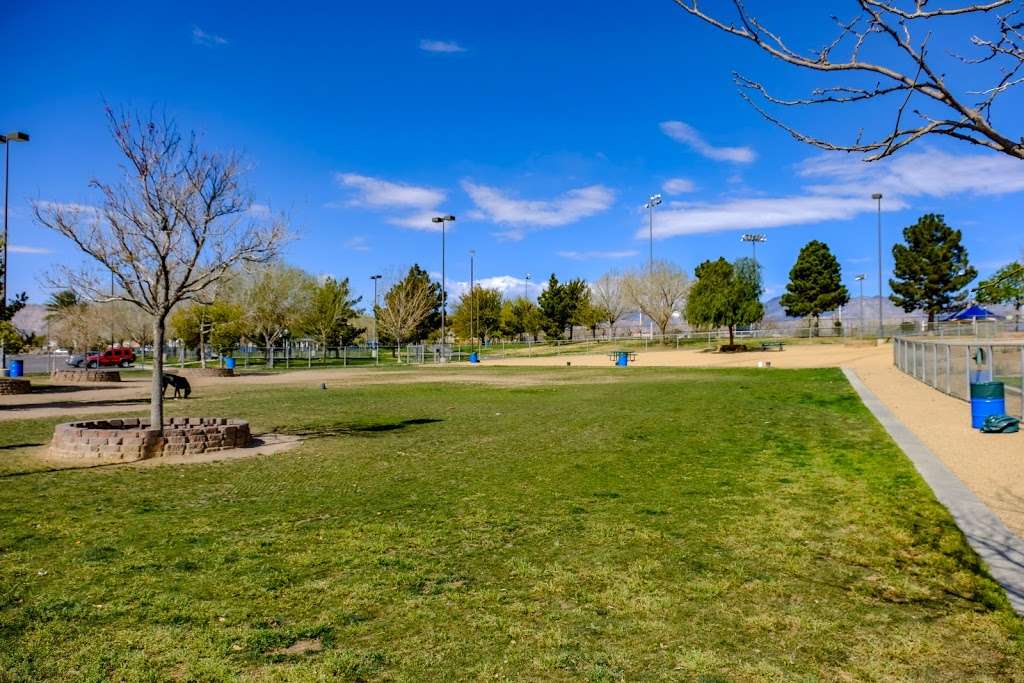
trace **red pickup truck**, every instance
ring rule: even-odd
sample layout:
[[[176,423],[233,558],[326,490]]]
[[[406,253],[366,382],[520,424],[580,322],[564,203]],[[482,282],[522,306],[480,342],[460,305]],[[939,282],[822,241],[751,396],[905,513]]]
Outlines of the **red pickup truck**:
[[[136,359],[134,352],[131,348],[112,348],[102,352],[88,355],[86,359],[86,367],[90,368],[119,366],[125,368],[134,363]]]

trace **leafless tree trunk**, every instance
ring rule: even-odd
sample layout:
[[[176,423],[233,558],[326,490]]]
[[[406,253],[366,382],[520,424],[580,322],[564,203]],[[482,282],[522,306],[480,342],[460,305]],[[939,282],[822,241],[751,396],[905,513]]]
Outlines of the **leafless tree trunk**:
[[[377,323],[380,328],[395,339],[399,350],[399,361],[401,342],[411,337],[420,325],[432,311],[436,300],[427,282],[416,279],[408,279],[397,282],[384,296],[384,305],[377,308]]]
[[[992,120],[992,108],[999,96],[1024,82],[1024,23],[1019,16],[1019,0],[997,0],[929,10],[927,0],[855,0],[859,12],[850,19],[834,18],[838,34],[820,48],[803,55],[787,45],[791,43],[759,22],[747,9],[742,0],[732,0],[733,18],[724,18],[705,13],[699,0],[674,0],[685,12],[728,34],[751,43],[776,59],[797,67],[828,74],[835,80],[829,86],[815,89],[808,98],[788,99],[773,96],[762,83],[733,72],[742,97],[769,121],[782,128],[799,141],[824,149],[864,154],[867,162],[884,158],[926,136],[938,135],[977,145],[1024,160],[1024,145],[1020,134],[1001,129]],[[840,143],[809,135],[787,125],[758,105],[748,92],[773,105],[792,106],[863,103],[879,100],[892,102],[891,125],[866,135],[862,129],[851,142]],[[955,54],[960,48],[935,49],[929,42],[938,28],[947,36],[952,22],[961,22],[965,44],[970,42],[971,56]],[[958,89],[945,78],[950,65],[941,60],[946,57],[972,67],[974,82],[988,82],[971,90]],[[984,16],[992,19],[990,37],[967,34]],[[871,61],[874,55],[886,55],[884,62]],[[845,55],[837,59],[832,55],[841,52]]]
[[[623,278],[623,287],[629,300],[659,327],[660,334],[664,337],[675,313],[685,311],[690,282],[685,272],[674,264],[664,261],[656,261],[648,268],[642,268],[628,274]]]
[[[611,336],[615,323],[628,312],[629,304],[623,286],[623,275],[613,271],[603,275],[591,284],[592,303],[604,312],[609,326],[609,335]]]
[[[102,195],[101,207],[95,208],[41,201],[34,203],[36,220],[68,238],[99,267],[99,274],[87,265],[80,270],[62,269],[51,278],[94,301],[129,301],[153,317],[154,367],[151,386],[151,424],[158,429],[163,426],[162,376],[166,318],[176,303],[197,298],[226,275],[235,265],[264,262],[274,257],[288,236],[282,219],[264,223],[248,213],[250,202],[239,186],[242,168],[238,155],[202,152],[194,134],[184,141],[173,122],[118,113],[106,107],[111,134],[124,159],[124,180],[112,185],[95,179],[90,185]],[[112,295],[105,273],[112,273],[119,287]]]

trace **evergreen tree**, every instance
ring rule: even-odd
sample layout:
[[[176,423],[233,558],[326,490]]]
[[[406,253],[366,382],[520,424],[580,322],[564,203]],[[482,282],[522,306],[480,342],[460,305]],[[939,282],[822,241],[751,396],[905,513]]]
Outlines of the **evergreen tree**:
[[[560,339],[570,319],[570,315],[567,309],[564,289],[553,272],[549,279],[548,286],[537,299],[541,314],[543,330],[549,339]]]
[[[849,301],[848,289],[841,283],[841,269],[839,263],[826,244],[817,240],[812,240],[801,249],[796,262],[790,272],[790,280],[781,299],[781,303],[787,314],[792,317],[809,317],[814,319],[814,327],[816,331],[822,313],[838,309]]]
[[[695,272],[697,280],[690,291],[686,309],[687,320],[693,325],[714,328],[725,326],[729,331],[729,345],[734,346],[734,333],[737,325],[747,325],[759,322],[764,316],[764,308],[760,298],[762,292],[759,269],[753,259],[742,258],[731,264],[722,257],[714,261],[706,261],[699,265]]]
[[[1015,310],[1017,327],[1019,328],[1021,320],[1021,310],[1024,305],[1024,263],[1014,262],[1002,267],[990,278],[981,282],[977,290],[977,300],[981,303],[1006,304],[1012,305]]]
[[[573,328],[577,325],[589,327],[589,322],[585,317],[589,305],[590,295],[590,289],[585,280],[577,278],[565,283],[562,287],[566,313],[568,318],[569,339],[573,340]]]
[[[904,244],[894,244],[892,251],[895,260],[894,277],[889,282],[893,292],[889,299],[909,313],[919,309],[927,312],[929,323],[934,322],[937,314],[960,305],[966,300],[965,288],[977,275],[977,271],[969,264],[967,251],[961,243],[962,234],[945,223],[943,216],[936,214],[925,214],[913,225],[907,227],[903,230]]]

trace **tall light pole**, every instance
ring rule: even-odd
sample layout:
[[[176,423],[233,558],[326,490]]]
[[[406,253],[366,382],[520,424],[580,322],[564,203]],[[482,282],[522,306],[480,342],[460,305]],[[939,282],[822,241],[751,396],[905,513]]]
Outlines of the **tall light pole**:
[[[859,283],[860,289],[860,336],[864,337],[864,328],[865,324],[864,315],[864,303],[863,284],[867,274],[860,273],[855,276],[855,280]]]
[[[378,282],[382,277],[381,273],[369,276],[373,283],[373,302],[372,306],[373,314],[373,333],[375,365],[379,365],[379,346],[377,328],[377,312],[378,290]],[[324,352],[326,357],[326,348]]]
[[[529,300],[528,293],[528,287],[531,277],[530,273],[526,273],[524,283],[524,299],[528,301]]]
[[[879,321],[878,332],[878,337],[883,339],[884,335],[883,304],[883,281],[882,240],[881,203],[883,197],[882,193],[874,193],[871,198],[877,201],[877,239],[878,261],[878,294],[879,298],[878,307],[878,317]]]
[[[653,272],[653,221],[654,209],[663,202],[660,194],[656,194],[649,197],[647,202],[644,204],[644,208],[648,209],[649,213],[649,272]]]
[[[8,222],[10,147],[10,142],[29,142],[29,137],[28,133],[16,131],[0,136],[0,143],[5,145],[4,199],[3,222],[3,254],[2,292],[0,292],[0,305],[6,312],[7,298],[8,245]],[[6,369],[6,352],[4,347],[0,344],[0,366]]]
[[[447,303],[446,294],[446,245],[445,241],[446,227],[446,223],[456,221],[455,215],[446,215],[432,217],[432,222],[441,224],[442,228],[442,314],[441,330],[441,361],[445,362],[446,326],[446,307]]]
[[[767,240],[767,236],[762,233],[746,233],[741,236],[741,241],[751,243],[753,252],[753,260],[756,266],[757,261],[756,254],[756,247],[758,243],[765,243]]]
[[[470,331],[471,339],[474,339],[474,323],[476,316],[476,311],[477,305],[476,298],[474,294],[474,264],[475,250],[469,250],[470,262],[470,299],[469,299],[471,306],[470,311],[471,315],[470,326]]]

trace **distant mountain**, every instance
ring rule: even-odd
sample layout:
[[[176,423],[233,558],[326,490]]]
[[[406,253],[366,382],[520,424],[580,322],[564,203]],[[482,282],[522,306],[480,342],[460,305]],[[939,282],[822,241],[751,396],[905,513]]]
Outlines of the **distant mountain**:
[[[896,323],[906,320],[915,320],[928,317],[924,312],[917,312],[908,314],[885,297],[883,301],[883,317],[886,323]],[[780,301],[781,297],[776,297],[764,302],[766,314],[764,320],[772,322],[791,322],[797,319],[786,316]],[[877,323],[878,307],[879,296],[870,297],[864,296],[863,301],[863,313],[866,323]],[[857,321],[861,314],[861,299],[857,297],[852,299],[843,309],[843,317],[847,320]],[[998,316],[1010,316],[1014,314],[1012,307],[1003,305],[986,305],[985,308]],[[825,313],[822,318],[831,318],[834,313]]]

